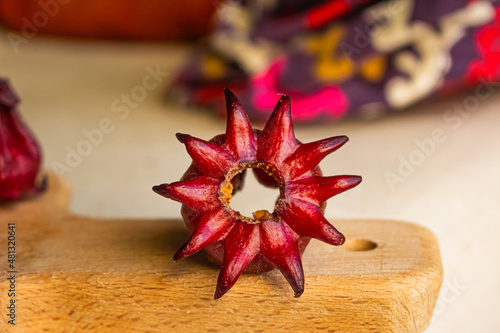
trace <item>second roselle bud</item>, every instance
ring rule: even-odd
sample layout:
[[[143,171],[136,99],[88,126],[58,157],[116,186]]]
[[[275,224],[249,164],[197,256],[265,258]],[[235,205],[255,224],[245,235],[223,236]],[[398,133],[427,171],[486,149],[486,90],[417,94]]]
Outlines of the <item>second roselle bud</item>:
[[[6,79],[0,78],[0,202],[5,201],[15,201],[33,196],[41,192],[45,186],[41,183],[37,183],[37,178],[40,166],[41,155],[38,143],[28,128],[23,121],[17,107],[19,99]]]

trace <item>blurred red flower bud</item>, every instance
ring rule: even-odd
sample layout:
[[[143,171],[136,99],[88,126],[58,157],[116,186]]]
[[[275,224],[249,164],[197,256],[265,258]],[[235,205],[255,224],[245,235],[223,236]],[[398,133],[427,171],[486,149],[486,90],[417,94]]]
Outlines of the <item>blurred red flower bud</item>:
[[[41,182],[37,183],[37,176],[41,159],[39,147],[34,137],[23,121],[19,112],[16,107],[19,101],[19,99],[11,87],[7,80],[0,78],[0,201],[11,201],[31,197],[43,191],[45,187],[45,180]]]

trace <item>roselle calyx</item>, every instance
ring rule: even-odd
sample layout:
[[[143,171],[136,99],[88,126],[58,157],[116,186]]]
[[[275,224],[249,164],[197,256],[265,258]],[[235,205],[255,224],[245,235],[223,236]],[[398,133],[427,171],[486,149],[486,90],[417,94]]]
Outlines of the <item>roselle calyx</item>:
[[[37,182],[41,156],[39,147],[34,137],[23,121],[17,107],[19,99],[11,87],[7,80],[0,78],[0,202],[13,201],[31,197],[42,192],[45,187],[45,181]]]
[[[304,292],[304,275],[301,256],[312,237],[332,245],[344,244],[345,237],[323,217],[327,199],[361,183],[361,177],[348,175],[324,177],[318,165],[323,158],[347,142],[347,136],[338,136],[304,144],[295,138],[291,114],[291,99],[287,96],[281,97],[263,130],[254,130],[241,104],[234,94],[226,89],[227,126],[225,134],[218,135],[208,142],[185,134],[177,134],[178,140],[184,144],[193,162],[180,181],[152,187],[156,193],[182,203],[181,213],[191,236],[174,256],[174,260],[180,260],[203,249],[207,252],[209,259],[221,267],[214,299],[219,298],[229,290],[244,271],[262,272],[278,268],[290,284],[297,298]],[[250,218],[231,208],[231,198],[242,188],[247,170],[251,168],[259,181],[265,186],[278,188],[279,192],[274,211],[255,210]]]

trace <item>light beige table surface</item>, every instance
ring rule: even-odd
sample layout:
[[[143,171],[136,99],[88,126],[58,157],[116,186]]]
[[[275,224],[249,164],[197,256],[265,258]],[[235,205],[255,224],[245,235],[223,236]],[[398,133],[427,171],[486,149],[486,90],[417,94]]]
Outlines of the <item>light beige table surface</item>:
[[[296,128],[296,137],[305,142],[336,135],[349,135],[350,142],[320,163],[325,175],[349,173],[362,175],[364,180],[359,187],[331,199],[325,215],[330,218],[383,218],[413,221],[429,228],[439,237],[445,272],[445,278],[433,321],[426,332],[498,332],[500,303],[500,94],[495,94],[481,101],[472,92],[449,100],[421,105],[405,112],[372,121],[354,121],[338,124]],[[93,216],[148,217],[179,217],[180,204],[165,199],[151,192],[151,185],[178,180],[191,162],[184,148],[175,138],[174,133],[183,132],[207,139],[224,131],[225,122],[202,110],[163,101],[164,88],[187,54],[189,46],[83,42],[36,37],[19,46],[16,53],[7,39],[5,31],[0,31],[0,75],[9,78],[22,99],[21,111],[43,146],[45,169],[51,170],[56,165],[67,165],[68,151],[80,149],[88,155],[71,160],[71,171],[63,175],[74,185],[74,196],[71,207],[74,212]],[[266,191],[250,182],[238,205],[251,209],[271,207],[276,194],[271,190]],[[147,91],[145,98],[130,105],[125,113],[121,98],[135,89],[139,91],[148,72],[157,68],[166,74],[157,87]],[[479,101],[479,106],[451,120],[445,116],[454,104],[461,105],[474,100]],[[103,122],[108,131],[91,146],[83,142],[87,139],[84,133],[99,128]],[[401,166],[403,158],[419,164],[406,170]],[[401,171],[401,178],[393,184],[387,180],[388,172],[397,175]],[[435,131],[441,132],[438,142],[429,143]],[[426,142],[427,154],[419,153],[419,143]]]

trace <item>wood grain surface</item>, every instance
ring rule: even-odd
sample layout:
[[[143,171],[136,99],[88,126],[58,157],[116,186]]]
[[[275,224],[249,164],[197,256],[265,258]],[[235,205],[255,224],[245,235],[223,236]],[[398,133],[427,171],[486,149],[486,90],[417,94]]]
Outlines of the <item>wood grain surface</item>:
[[[331,222],[348,237],[343,247],[335,247],[313,240],[303,256],[306,283],[304,295],[294,299],[291,288],[279,272],[274,271],[259,275],[244,274],[227,294],[218,300],[213,300],[218,271],[200,253],[174,264],[171,257],[187,238],[187,232],[181,220],[97,219],[73,215],[67,211],[70,195],[69,186],[62,180],[52,175],[48,192],[36,199],[0,206],[1,332],[137,332],[374,332],[421,332],[429,325],[442,281],[443,273],[437,240],[429,230],[414,224],[396,221],[374,220],[336,220]],[[7,226],[9,222],[16,224],[16,326],[9,325],[6,308],[11,298],[7,296],[10,283],[7,279]]]

